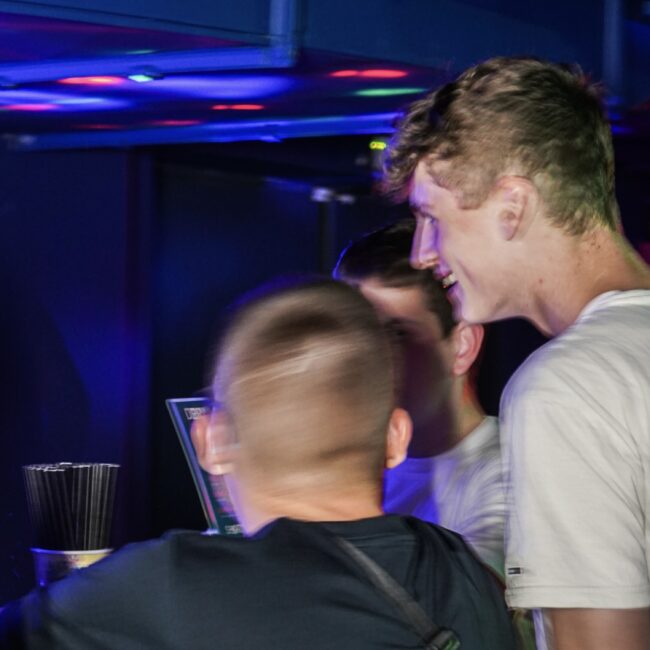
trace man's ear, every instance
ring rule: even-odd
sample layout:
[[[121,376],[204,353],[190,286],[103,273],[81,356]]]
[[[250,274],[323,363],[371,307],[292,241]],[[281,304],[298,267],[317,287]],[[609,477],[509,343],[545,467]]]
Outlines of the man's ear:
[[[401,408],[395,408],[391,415],[387,431],[386,450],[385,467],[389,469],[393,468],[403,462],[406,457],[412,434],[412,421],[410,416],[407,411]]]
[[[233,441],[232,426],[226,413],[222,409],[209,414],[202,415],[193,422],[191,430],[191,436],[200,466],[207,472],[214,475],[226,474],[231,472],[236,448]]]
[[[528,227],[534,211],[532,208],[536,205],[537,191],[531,182],[521,176],[505,176],[497,182],[498,214],[498,225],[500,234],[504,239],[509,241],[524,234]]]
[[[481,348],[484,336],[484,329],[482,325],[478,324],[470,324],[462,321],[456,325],[452,334],[455,354],[452,369],[454,375],[459,376],[466,374],[470,369],[478,356]]]

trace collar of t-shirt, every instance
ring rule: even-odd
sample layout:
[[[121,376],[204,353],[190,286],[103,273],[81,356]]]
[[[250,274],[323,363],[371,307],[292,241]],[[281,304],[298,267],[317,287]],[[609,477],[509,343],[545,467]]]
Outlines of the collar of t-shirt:
[[[641,305],[650,304],[650,289],[637,289],[624,291],[618,290],[608,291],[597,296],[586,304],[579,314],[574,324],[582,321],[596,312],[611,307],[629,305]]]

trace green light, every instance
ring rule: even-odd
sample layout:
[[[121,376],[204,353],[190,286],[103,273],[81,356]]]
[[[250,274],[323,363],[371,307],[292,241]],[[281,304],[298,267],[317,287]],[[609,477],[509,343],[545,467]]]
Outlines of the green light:
[[[141,74],[132,74],[127,77],[134,82],[141,83],[147,83],[155,80],[157,78],[149,74],[145,74],[139,73]]]
[[[356,91],[354,94],[362,97],[380,97],[404,95],[413,94],[417,94],[425,91],[425,88],[405,87],[407,88],[373,88]]]
[[[152,49],[143,49],[139,50],[135,50],[127,51],[126,54],[131,55],[138,55],[151,54],[156,52],[158,50]]]
[[[369,148],[372,150],[376,150],[381,151],[386,149],[388,144],[384,141],[378,140],[372,140],[369,144]]]

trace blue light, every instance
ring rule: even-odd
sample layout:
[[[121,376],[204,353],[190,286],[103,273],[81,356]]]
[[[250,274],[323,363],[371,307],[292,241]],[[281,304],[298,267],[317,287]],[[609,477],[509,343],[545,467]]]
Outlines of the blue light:
[[[194,76],[168,77],[158,80],[156,84],[144,85],[141,90],[151,89],[156,92],[170,91],[177,94],[214,99],[247,99],[265,97],[283,92],[296,83],[292,79],[279,76],[259,76],[229,75],[227,76]]]
[[[52,100],[57,104],[63,106],[72,105],[82,105],[101,104],[105,107],[107,102],[109,102],[112,100],[106,100],[101,98],[91,97],[67,97],[66,99],[56,100]]]
[[[0,93],[0,106],[19,104],[55,104],[63,110],[72,111],[105,110],[114,110],[121,109],[129,105],[129,101],[97,97],[79,96],[54,92],[22,89],[18,90],[8,90]]]

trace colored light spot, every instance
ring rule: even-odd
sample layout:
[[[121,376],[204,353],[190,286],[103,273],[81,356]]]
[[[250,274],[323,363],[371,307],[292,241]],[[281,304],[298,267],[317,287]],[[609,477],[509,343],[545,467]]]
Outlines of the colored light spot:
[[[241,110],[250,111],[257,110],[261,110],[265,107],[260,104],[235,104],[230,107],[234,110]]]
[[[330,77],[343,78],[350,77],[354,77],[359,75],[359,71],[355,70],[341,70],[330,73]]]
[[[79,105],[100,104],[104,103],[104,99],[99,98],[75,97],[65,98],[66,99],[55,100],[56,104],[65,106],[72,105]]]
[[[240,103],[258,101],[263,97],[274,95],[285,91],[295,84],[295,80],[279,76],[245,75],[213,76],[183,75],[181,76],[169,76],[160,80],[155,84],[144,84],[142,89],[151,88],[157,92],[162,91],[169,91],[182,95],[208,98],[212,101],[230,105],[236,102]]]
[[[407,74],[405,71],[392,69],[371,69],[359,72],[361,77],[370,78],[381,78],[385,79],[396,78],[401,78],[407,76]]]
[[[351,69],[347,70],[341,70],[330,73],[330,77],[341,78],[359,77],[368,78],[379,78],[384,79],[401,78],[407,76],[408,73],[402,70],[392,69],[378,69],[356,70]]]
[[[427,89],[423,88],[412,88],[408,87],[406,88],[376,88],[359,90],[354,93],[355,95],[363,97],[382,97],[403,95],[416,94],[423,92]]]
[[[69,77],[58,80],[58,83],[73,85],[100,85],[104,86],[111,85],[118,85],[124,82],[124,78],[115,76],[89,76],[85,77]]]
[[[142,55],[155,53],[158,50],[150,49],[142,49],[140,50],[135,50],[127,51],[126,54],[131,55]]]
[[[379,151],[384,150],[387,148],[387,144],[385,141],[377,140],[372,140],[369,144],[369,148],[372,150],[377,150]]]
[[[135,82],[140,83],[146,83],[154,81],[157,77],[147,74],[140,73],[128,75],[128,79]]]
[[[57,109],[57,106],[53,104],[37,103],[31,104],[18,104],[6,105],[0,108],[6,111],[25,111],[32,112],[53,110]]]
[[[264,106],[260,104],[217,104],[212,106],[212,110],[231,110],[248,111],[252,111],[263,110]]]
[[[167,126],[174,127],[191,126],[196,125],[202,122],[199,120],[178,120],[170,119],[168,120],[158,120],[151,123],[156,126]]]

